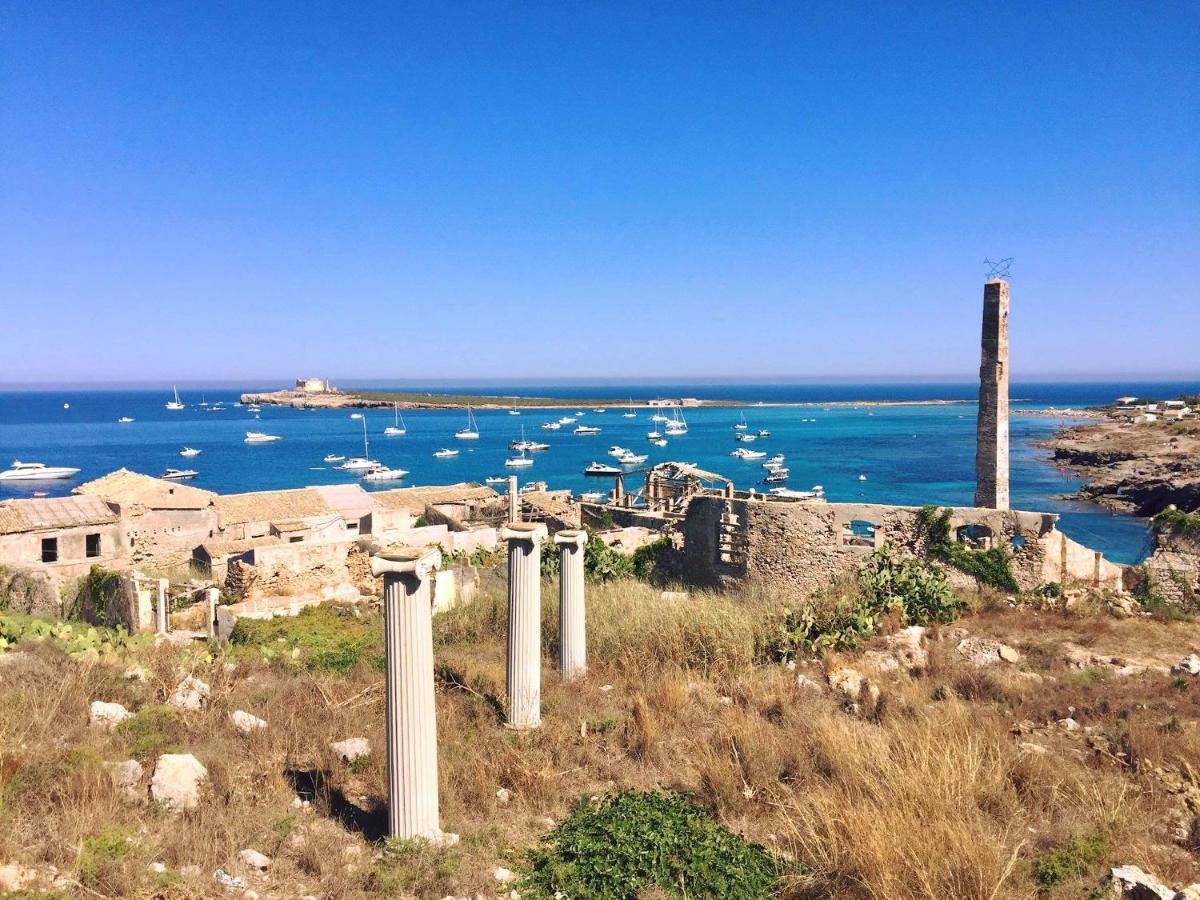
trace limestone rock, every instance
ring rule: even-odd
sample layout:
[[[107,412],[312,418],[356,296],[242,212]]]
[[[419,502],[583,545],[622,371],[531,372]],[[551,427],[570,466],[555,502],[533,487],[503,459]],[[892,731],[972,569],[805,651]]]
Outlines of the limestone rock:
[[[360,758],[370,755],[370,745],[368,740],[364,738],[351,738],[330,744],[332,750],[340,756],[344,762],[351,763]]]
[[[496,881],[501,884],[508,884],[516,879],[516,874],[504,867],[498,867],[494,870],[493,875]]]
[[[806,692],[823,693],[823,687],[819,682],[806,674],[801,673],[796,676],[797,688],[802,692]]]
[[[135,680],[141,682],[146,681],[146,675],[142,666],[136,663],[127,667],[123,673],[123,677],[127,680]]]
[[[272,860],[265,855],[253,849],[248,848],[239,852],[239,860],[245,865],[260,871],[265,871],[271,864]]]
[[[179,684],[169,699],[171,704],[181,709],[199,711],[210,694],[210,688],[208,684],[190,674]]]
[[[928,664],[927,639],[927,630],[923,627],[914,625],[905,628],[895,634],[889,636],[886,640],[888,650],[901,668],[908,672],[926,668]]]
[[[158,758],[151,782],[151,796],[174,811],[194,809],[198,804],[201,785],[207,779],[208,771],[192,754],[163,754]]]
[[[1133,864],[1111,869],[1112,882],[1111,897],[1115,900],[1173,900],[1176,892]]]
[[[1188,675],[1200,675],[1200,656],[1194,653],[1185,657],[1171,667],[1170,673],[1177,676]]]
[[[15,893],[36,882],[38,875],[36,870],[14,863],[10,863],[0,866],[0,894]]]
[[[1195,883],[1180,890],[1172,900],[1200,900],[1200,883]]]
[[[1019,662],[1021,658],[1019,653],[1011,647],[993,639],[973,637],[968,637],[959,642],[956,649],[971,665],[981,668],[1002,662],[1011,663]]]
[[[828,675],[829,684],[843,697],[848,710],[856,714],[861,713],[865,706],[869,709],[874,709],[880,697],[880,689],[861,673],[851,668],[841,668]]]
[[[96,700],[90,704],[90,724],[95,725],[111,730],[124,720],[130,718],[132,714],[122,705],[118,703],[113,703]]]
[[[124,761],[108,763],[108,769],[116,787],[128,796],[133,797],[138,796],[138,787],[144,775],[143,766],[136,760],[130,759]]]
[[[502,805],[506,805],[511,802],[511,793],[507,788],[503,788],[498,789],[495,796],[498,802]]]
[[[242,710],[236,710],[228,715],[231,722],[237,730],[245,734],[249,734],[260,729],[264,729],[268,726],[266,721]]]

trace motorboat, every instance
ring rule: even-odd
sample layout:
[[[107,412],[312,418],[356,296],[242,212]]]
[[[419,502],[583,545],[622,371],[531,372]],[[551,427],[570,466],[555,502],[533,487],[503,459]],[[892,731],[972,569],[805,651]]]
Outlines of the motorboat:
[[[134,418],[126,416],[123,416],[118,419],[118,423],[125,424],[135,422]]]
[[[857,477],[859,481],[865,481],[867,480],[867,476],[865,474],[861,474]]]
[[[81,470],[74,467],[57,467],[47,466],[42,463],[26,463],[18,460],[14,460],[10,469],[0,473],[0,480],[8,481],[25,480],[50,480],[71,478]]]
[[[614,466],[598,462],[593,462],[586,467],[583,473],[586,476],[614,476],[622,474],[622,470]]]
[[[600,407],[592,408],[592,412],[602,414],[606,412],[606,408]]]
[[[178,453],[182,457],[194,457],[200,455],[202,451],[198,449],[186,446]]]
[[[359,420],[363,418],[362,413],[355,412],[350,414],[349,418],[353,420]]]
[[[784,454],[778,453],[772,457],[763,464],[766,467],[783,465],[785,461]]]
[[[661,437],[650,442],[657,447],[665,447],[668,443],[667,439]]]
[[[770,437],[770,431],[766,429],[760,429],[757,433],[757,437]]]
[[[185,408],[183,403],[181,401],[178,393],[177,386],[173,386],[174,398],[166,403],[165,408],[169,410],[182,410]]]
[[[543,422],[541,427],[546,430],[558,430],[561,428],[561,424],[558,422],[549,422]]]
[[[627,449],[618,445],[613,445],[608,450],[608,455],[615,457],[619,457],[631,452]]]
[[[456,457],[459,453],[457,449],[443,448],[434,452],[433,455],[436,458],[449,458]]]
[[[819,484],[809,491],[802,491],[786,488],[770,488],[769,494],[776,497],[788,499],[807,500],[813,499],[818,500],[824,500],[824,490]]]
[[[544,451],[550,449],[550,445],[546,443],[533,441],[528,441],[525,449],[532,452]]]
[[[328,454],[322,459],[326,463],[342,462],[347,458],[343,455],[335,454]]]
[[[566,425],[573,424],[577,422],[577,418],[570,416],[564,416],[559,419],[558,422],[561,425]]]
[[[651,441],[660,439],[664,436],[657,429],[653,429],[647,433],[646,438]]]
[[[252,404],[246,407],[248,411],[254,413],[261,413],[261,407],[256,404]],[[240,402],[239,404],[234,404],[237,406],[241,406]]]
[[[764,477],[763,482],[769,484],[783,483],[787,481],[789,476],[789,471],[785,468],[771,470],[768,475]]]
[[[602,430],[598,427],[592,426],[579,426],[575,428],[573,433],[577,435],[592,435],[599,434]]]
[[[744,448],[737,448],[728,455],[733,457],[745,460],[749,460],[762,459],[766,457],[766,453],[761,451],[755,451]]]
[[[511,408],[507,410],[508,415],[517,416],[521,415],[521,412],[519,410]]]
[[[623,466],[639,465],[647,462],[648,456],[643,454],[635,454],[630,451],[618,458],[618,460]]]
[[[352,457],[344,461],[341,465],[337,466],[338,469],[344,471],[369,471],[380,467],[380,463],[367,457]]]
[[[574,414],[578,417],[581,417],[585,415],[584,411],[580,410],[579,410]]]
[[[244,443],[267,443],[282,441],[282,436],[260,432],[249,431],[245,433]]]
[[[544,481],[536,481],[534,482],[530,482],[520,487],[518,494],[525,494],[547,490],[548,484]]]
[[[485,484],[504,484],[508,481],[506,476],[489,476],[485,478]]]
[[[745,432],[739,432],[735,434],[735,440],[739,442],[752,442],[757,439],[756,435]]]
[[[373,482],[383,482],[400,480],[410,473],[406,470],[395,468],[391,468],[384,466],[379,466],[367,472],[362,477],[362,481]]]
[[[480,435],[470,406],[467,407],[468,417],[467,425],[454,433],[454,438],[462,440],[475,440],[479,439]]]
[[[406,426],[398,409],[398,404],[394,404],[394,425],[385,427],[384,432],[384,436],[401,436],[406,434]]]
[[[179,469],[168,467],[159,478],[166,480],[183,480],[193,478],[199,474],[196,470],[188,469]]]
[[[603,492],[595,491],[581,493],[580,498],[582,501],[594,503],[601,503],[606,499],[606,495]]]

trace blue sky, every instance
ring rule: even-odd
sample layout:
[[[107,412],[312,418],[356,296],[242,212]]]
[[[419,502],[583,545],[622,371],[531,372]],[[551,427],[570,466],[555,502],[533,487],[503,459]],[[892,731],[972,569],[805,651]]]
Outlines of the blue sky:
[[[1193,2],[1008,4],[509,3],[365,4],[131,3],[1,4],[0,15],[0,381],[269,379],[321,372],[337,379],[774,377],[972,375],[976,368],[983,257],[1014,256],[1012,334],[1014,376],[1196,375],[1200,314],[1200,7]]]

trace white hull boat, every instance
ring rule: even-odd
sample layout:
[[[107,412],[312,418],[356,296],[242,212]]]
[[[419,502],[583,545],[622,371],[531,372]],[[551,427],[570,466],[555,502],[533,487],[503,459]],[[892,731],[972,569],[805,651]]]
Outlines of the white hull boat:
[[[324,456],[323,461],[326,463],[331,463],[340,462],[344,461],[346,457],[344,455],[331,454]]]
[[[390,468],[381,466],[368,472],[362,476],[363,480],[369,482],[383,482],[400,480],[409,474],[407,470]]]
[[[15,459],[10,469],[0,473],[0,481],[30,481],[53,480],[71,478],[79,472],[80,468],[68,467],[51,467],[41,463],[24,463]]]
[[[365,457],[356,457],[345,460],[337,469],[344,471],[367,471],[375,469],[381,465],[378,462]]]
[[[507,477],[503,476],[490,476],[485,479],[485,484],[505,484],[507,481]]]
[[[432,454],[436,458],[448,458],[455,457],[459,454],[458,450],[446,448],[442,448]]]
[[[196,470],[169,468],[159,477],[165,480],[183,480],[193,478],[199,474]]]
[[[577,435],[593,435],[601,433],[601,429],[599,427],[591,426],[580,426],[575,428],[573,433]]]
[[[282,436],[259,432],[247,432],[243,442],[253,444],[278,442],[282,440]]]
[[[165,408],[169,410],[174,410],[176,411],[185,409],[184,405],[181,401],[178,392],[177,387],[173,387],[174,399],[165,403]]]
[[[384,429],[384,435],[389,437],[396,436],[402,436],[406,434],[406,426],[398,409],[398,404],[394,404],[394,425],[388,426]]]
[[[594,462],[586,467],[583,474],[586,476],[594,476],[599,477],[610,476],[614,476],[623,474],[619,468],[598,462]]]
[[[524,468],[532,466],[535,461],[531,458],[527,457],[522,454],[521,456],[508,458],[505,462],[505,466],[509,468]]]
[[[478,440],[480,436],[471,408],[468,405],[468,421],[466,427],[455,432],[454,437],[460,440]]]
[[[135,421],[133,417],[123,416],[117,420],[118,423],[125,424],[131,423]]]
[[[200,455],[201,451],[198,449],[190,447],[184,447],[179,454],[182,457],[194,457]]]

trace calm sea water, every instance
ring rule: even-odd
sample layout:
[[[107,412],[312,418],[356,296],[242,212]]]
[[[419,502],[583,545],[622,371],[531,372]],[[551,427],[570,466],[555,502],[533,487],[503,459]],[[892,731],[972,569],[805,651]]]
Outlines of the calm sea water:
[[[478,412],[479,442],[456,441],[451,435],[466,422],[462,410],[405,412],[408,434],[390,439],[381,434],[393,417],[385,411],[365,411],[371,457],[411,472],[407,480],[378,487],[478,481],[504,473],[508,442],[522,435],[552,444],[532,468],[519,471],[520,481],[545,480],[553,489],[606,490],[612,482],[581,475],[589,461],[610,461],[606,449],[615,443],[649,455],[651,461],[682,460],[725,474],[743,489],[758,485],[764,473],[760,462],[732,459],[734,424],[744,412],[752,430],[769,429],[752,447],[786,456],[791,473],[790,487],[804,489],[822,483],[830,501],[970,505],[974,489],[975,405],[884,407],[757,407],[756,403],[923,399],[975,399],[973,384],[778,384],[684,384],[593,385],[454,385],[456,392],[571,397],[628,396],[636,400],[662,396],[746,399],[747,407],[686,410],[690,433],[656,449],[646,441],[650,412],[637,409],[637,419],[625,419],[620,409],[597,414],[584,407],[583,423],[600,426],[600,435],[584,436],[541,430],[541,422],[563,415],[565,411]],[[242,388],[183,391],[184,411],[165,410],[169,390],[47,390],[0,392],[0,462],[15,459],[81,467],[74,481],[0,486],[0,498],[30,496],[35,489],[66,495],[74,485],[121,467],[156,475],[169,466],[195,468],[201,473],[191,484],[223,493],[344,482],[353,478],[322,463],[325,454],[359,455],[362,451],[362,421],[349,419],[349,411],[317,411],[264,407],[258,420],[244,408],[234,407]],[[1080,483],[1058,469],[1030,443],[1059,427],[1059,419],[1013,416],[1011,478],[1013,507],[1059,512],[1063,531],[1119,562],[1138,562],[1150,548],[1144,522],[1057,497],[1075,491]],[[1014,384],[1014,408],[1099,404],[1125,393],[1161,397],[1200,391],[1200,383]],[[246,445],[245,431],[260,430],[284,436],[276,444]],[[444,445],[460,450],[458,458],[440,461],[431,454]],[[186,444],[203,451],[188,461],[177,455]],[[443,385],[407,385],[403,389],[452,390]],[[224,401],[224,412],[197,405]],[[119,425],[121,415],[136,419]]]

